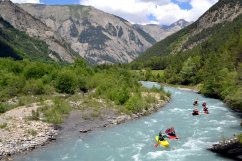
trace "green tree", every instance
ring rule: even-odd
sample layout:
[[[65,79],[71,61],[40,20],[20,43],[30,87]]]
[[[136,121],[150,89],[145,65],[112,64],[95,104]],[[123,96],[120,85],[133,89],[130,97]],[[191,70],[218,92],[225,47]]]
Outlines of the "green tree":
[[[72,94],[75,93],[75,92],[77,85],[76,75],[71,72],[72,71],[65,70],[67,71],[63,71],[59,74],[58,75],[56,81],[55,86],[58,91],[62,93],[68,93]]]

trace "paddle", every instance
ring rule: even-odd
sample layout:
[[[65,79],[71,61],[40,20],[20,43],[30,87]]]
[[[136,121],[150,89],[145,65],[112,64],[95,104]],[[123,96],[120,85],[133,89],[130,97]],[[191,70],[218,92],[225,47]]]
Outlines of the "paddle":
[[[159,144],[157,143],[153,146],[156,148],[157,148]]]

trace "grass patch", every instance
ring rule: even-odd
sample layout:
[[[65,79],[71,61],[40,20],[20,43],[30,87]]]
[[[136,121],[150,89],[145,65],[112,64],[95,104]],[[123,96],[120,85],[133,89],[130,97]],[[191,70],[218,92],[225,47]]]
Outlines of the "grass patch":
[[[62,99],[58,98],[55,98],[54,103],[53,105],[46,105],[40,108],[39,109],[40,112],[44,114],[44,120],[49,123],[51,123],[57,125],[62,123],[63,121],[63,117],[68,114],[71,110],[71,108],[67,102]]]
[[[89,120],[90,118],[88,113],[86,112],[84,113],[82,113],[82,118],[85,120]]]
[[[7,127],[7,123],[4,123],[0,124],[0,129],[3,129]]]
[[[242,134],[239,134],[238,137],[240,143],[242,144]]]
[[[99,109],[95,108],[91,113],[92,118],[93,117],[97,117],[101,116],[101,113]]]
[[[36,136],[37,135],[37,131],[33,129],[27,129],[27,134],[31,135],[32,136]]]
[[[157,76],[159,73],[160,77],[164,77],[164,70],[153,70],[151,71],[152,75]]]
[[[153,96],[149,94],[145,97],[145,102],[148,104],[152,104],[156,102],[157,102],[156,98]]]
[[[32,110],[31,112],[31,116],[28,117],[29,120],[35,120],[35,121],[39,120],[40,114],[39,110],[34,111],[36,110]]]

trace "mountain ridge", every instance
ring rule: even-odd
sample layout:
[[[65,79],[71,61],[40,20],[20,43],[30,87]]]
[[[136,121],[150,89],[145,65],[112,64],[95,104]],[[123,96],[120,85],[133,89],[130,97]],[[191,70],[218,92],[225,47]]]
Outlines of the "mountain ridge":
[[[220,0],[218,3],[213,6],[201,16],[198,20],[191,24],[187,27],[182,29],[174,34],[171,35],[164,39],[164,40],[157,43],[153,46],[149,48],[143,53],[141,55],[137,60],[145,60],[153,56],[159,56],[177,53],[191,49],[196,46],[202,43],[203,42],[211,36],[208,32],[207,34],[206,31],[213,27],[214,25],[218,25],[223,23],[224,22],[232,20],[242,13],[241,1],[235,0],[227,1],[229,0]],[[225,17],[219,17],[219,15],[223,15],[223,12]],[[230,5],[230,7],[226,6]],[[230,4],[232,3],[233,5]]]
[[[143,30],[152,36],[157,42],[160,41],[176,32],[187,26],[191,24],[192,23],[184,20],[185,19],[181,19],[169,25],[164,25],[150,24],[144,25],[134,24],[135,27]]]
[[[6,21],[12,25],[13,27],[21,32],[25,32],[31,38],[36,38],[48,45],[48,51],[45,56],[56,61],[61,61],[71,63],[77,58],[84,58],[91,64],[106,64],[129,63],[139,56],[139,54],[143,52],[157,42],[157,36],[158,39],[166,37],[167,33],[170,34],[180,29],[182,27],[173,26],[174,29],[169,30],[167,29],[162,32],[156,32],[157,26],[150,27],[150,30],[145,30],[132,24],[126,20],[115,15],[109,14],[90,6],[74,5],[51,5],[51,6],[43,4],[15,4],[8,0],[6,1],[0,0],[0,16]],[[20,45],[21,47],[25,47],[25,58],[27,49],[26,45]],[[31,58],[34,54],[28,53]],[[7,44],[11,44],[10,40]]]
[[[59,33],[67,42],[71,44],[72,48],[92,64],[115,63],[128,63],[132,61],[136,58],[149,47],[153,45],[156,41],[154,37],[148,32],[136,27],[126,20],[122,18],[115,15],[109,14],[89,6],[75,5],[51,5],[51,6],[40,4],[19,4],[19,6],[37,18],[41,20],[55,31]],[[67,31],[71,29],[71,32]],[[154,34],[157,36],[160,34]],[[171,32],[176,32],[174,31],[168,31]]]
[[[153,69],[164,69],[164,79],[167,83],[187,85],[197,85],[201,88],[201,93],[207,96],[222,99],[232,107],[241,110],[242,104],[242,56],[242,0],[221,0],[213,6],[194,23],[159,42],[149,49],[134,62],[130,65],[133,69],[144,67],[149,67]]]
[[[54,32],[50,30],[51,29],[47,26],[41,21],[35,18],[27,12],[16,5],[10,1],[4,1],[0,0],[0,16],[18,30],[26,32],[30,37],[35,37],[45,42],[48,46],[49,50],[50,50],[58,54],[58,55],[61,59],[62,60],[70,63],[73,62],[75,57],[79,56],[62,40],[60,36]],[[53,59],[58,59],[56,56],[49,53],[49,57]]]
[[[55,6],[28,4],[19,4],[19,6],[37,18],[41,20],[54,31],[60,34],[62,38],[66,41],[71,44],[72,48],[88,61],[93,64],[112,63],[127,63],[131,61],[147,48],[151,46],[153,42],[147,42],[152,39],[148,34],[148,38],[144,38],[140,33],[135,30],[129,22],[121,18],[104,12],[96,9],[94,7],[90,7],[78,5],[69,5]]]

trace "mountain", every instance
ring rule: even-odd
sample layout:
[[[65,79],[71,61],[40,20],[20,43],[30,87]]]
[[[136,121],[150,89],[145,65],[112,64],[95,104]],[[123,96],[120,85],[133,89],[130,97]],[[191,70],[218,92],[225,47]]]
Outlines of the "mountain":
[[[215,28],[223,27],[224,24],[227,23],[231,22],[242,13],[241,4],[242,2],[238,0],[220,0],[217,4],[212,7],[205,13],[195,22],[194,23],[161,41],[155,44],[155,45],[148,49],[143,53],[141,55],[138,59],[139,60],[146,60],[151,57],[154,56],[166,55],[171,54],[178,53],[191,49],[205,41],[209,39],[212,35],[216,33],[216,29]],[[210,33],[213,32],[213,34]]]
[[[56,59],[57,57],[59,62],[60,61],[62,60],[58,57],[58,54],[48,49],[48,45],[45,42],[35,38],[29,36],[24,32],[22,32],[16,29],[10,24],[1,17],[0,18],[0,57],[11,57],[17,60],[20,60],[24,58],[30,58],[30,59],[51,61],[51,59],[48,55],[48,54],[53,55],[55,55]]]
[[[164,39],[165,38],[170,35],[191,24],[191,23],[186,21],[183,19],[181,19],[176,22],[171,24],[172,25],[164,26],[164,25],[162,26],[154,24],[141,25],[137,24],[133,25],[137,28],[139,28],[141,29],[153,37],[157,42]]]
[[[168,27],[168,28],[172,28],[177,27],[180,29],[181,29],[191,24],[191,23],[183,19],[182,19],[178,20],[178,21],[173,23],[169,26]]]
[[[74,5],[56,6],[49,6],[41,4],[19,4],[19,6],[32,15],[37,19],[39,19],[45,24],[50,27],[52,31],[57,32],[66,42],[70,44],[73,49],[92,64],[115,63],[128,63],[137,58],[139,54],[145,51],[149,47],[156,42],[151,36],[142,30],[138,30],[131,24],[127,21],[119,17],[101,11],[89,6]]]
[[[10,1],[8,0],[0,1],[0,11],[1,23],[5,23],[5,22],[9,23],[7,26],[11,28],[12,32],[14,27],[16,33],[24,32],[29,35],[28,36],[34,38],[31,40],[36,39],[38,39],[41,44],[46,44],[47,49],[42,50],[47,53],[45,53],[46,57],[48,57],[55,60],[59,60],[70,63],[73,62],[73,61],[75,57],[79,57],[70,47],[58,34],[54,32],[47,26],[45,24],[28,13]],[[24,44],[24,40],[29,42],[31,42],[27,40],[27,36],[25,35],[23,41],[19,38],[19,40],[14,40],[12,41],[19,44],[21,43]],[[24,48],[25,52],[21,54],[30,55],[35,54],[37,53],[31,53],[32,50],[26,51],[27,48]],[[38,47],[38,45],[34,46],[33,47],[34,42],[30,47],[25,44],[25,47],[43,49],[43,47]],[[0,35],[5,36],[3,35],[8,36],[9,33],[3,33]],[[5,27],[6,30],[6,25],[3,27],[5,25],[2,25],[2,32]],[[19,35],[14,35],[17,36],[15,37],[24,35],[25,34],[21,34]],[[7,39],[9,45],[10,42],[8,38],[8,40]],[[13,34],[11,37],[14,38]],[[12,46],[14,46],[13,42]],[[24,47],[23,44],[22,47]],[[5,44],[6,46],[6,41]]]
[[[1,56],[13,56],[18,59],[24,57],[48,59],[70,63],[74,61],[74,59],[82,57],[92,64],[115,63],[127,63],[132,61],[148,48],[155,44],[159,40],[176,31],[183,27],[187,22],[180,19],[181,23],[175,23],[162,29],[162,27],[155,25],[149,25],[145,26],[133,25],[127,21],[119,17],[101,11],[89,6],[74,5],[58,6],[49,6],[41,4],[15,4],[8,0],[0,0],[0,12],[1,22],[6,23],[7,21],[9,28],[2,28],[2,45],[4,49],[4,53],[2,52]],[[3,35],[8,35],[9,33],[11,38],[5,40]],[[31,48],[33,45],[31,41],[39,42],[34,45],[36,48]],[[6,53],[7,47],[12,50],[11,55],[10,52]],[[14,37],[17,33],[21,33],[18,37]],[[14,50],[19,52],[14,54]],[[47,49],[43,49],[45,45]],[[36,52],[32,50],[37,49]]]
[[[194,85],[199,84],[202,93],[209,96],[223,99],[234,107],[241,109],[242,105],[242,26],[242,0],[220,0],[197,20],[197,21],[185,28],[157,43],[153,46],[145,51],[133,64],[133,66],[143,65],[146,67],[150,67],[154,69],[165,69],[164,73],[166,82],[175,84]]]

